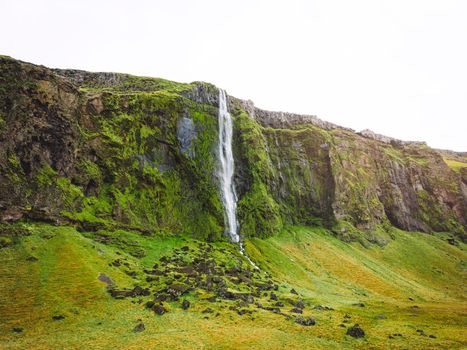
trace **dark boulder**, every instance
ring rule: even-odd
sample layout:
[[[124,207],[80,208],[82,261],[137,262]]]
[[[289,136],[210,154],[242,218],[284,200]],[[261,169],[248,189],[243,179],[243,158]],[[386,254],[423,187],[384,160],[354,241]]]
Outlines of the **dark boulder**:
[[[304,301],[302,300],[300,300],[295,303],[294,304],[295,307],[300,309],[304,309],[305,307]]]
[[[166,313],[167,311],[164,307],[164,306],[159,304],[155,304],[154,306],[153,304],[152,310],[158,315],[162,315]]]
[[[109,286],[113,285],[114,283],[112,279],[108,276],[102,273],[99,273],[98,278],[98,280],[105,283]]]
[[[299,313],[299,314],[303,313],[302,309],[296,308],[291,309],[289,312],[294,313]]]
[[[357,324],[356,324],[353,326],[348,328],[346,334],[351,336],[355,338],[361,338],[365,336],[365,333],[363,329]]]
[[[145,329],[145,327],[143,323],[139,323],[133,328],[133,332],[136,333],[138,333],[144,331]]]
[[[133,278],[136,278],[137,276],[136,272],[134,271],[125,271],[125,273],[129,276]]]
[[[235,292],[234,294],[233,292],[226,290],[228,289],[219,289],[217,292],[217,296],[220,298],[230,300],[235,300],[236,298]]]
[[[154,307],[155,303],[154,301],[149,301],[145,303],[145,307],[149,309],[152,309]]]
[[[183,310],[187,310],[190,306],[190,302],[189,301],[185,299],[182,303],[181,306]]]
[[[182,283],[173,283],[167,287],[166,290],[167,294],[171,295],[173,298],[177,298],[182,295],[189,291],[190,287]]]
[[[247,303],[254,303],[254,299],[252,295],[249,293],[237,293],[235,298],[246,302]]]
[[[311,326],[316,324],[316,322],[313,318],[309,317],[305,317],[299,316],[295,318],[295,323],[306,326]]]
[[[130,296],[134,297],[139,296],[146,296],[150,295],[150,290],[147,288],[142,288],[142,287],[138,285],[134,287],[130,294]]]

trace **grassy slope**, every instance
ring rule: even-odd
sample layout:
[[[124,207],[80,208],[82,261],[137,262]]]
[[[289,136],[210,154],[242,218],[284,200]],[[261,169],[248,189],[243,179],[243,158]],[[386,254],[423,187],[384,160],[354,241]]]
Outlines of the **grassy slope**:
[[[461,168],[463,168],[467,167],[467,163],[456,160],[445,158],[443,158],[445,162],[449,167],[455,171],[459,172]]]
[[[136,243],[147,252],[146,258],[138,259],[121,252],[126,247],[98,243],[69,228],[35,225],[30,227],[32,234],[18,239],[14,246],[0,249],[0,348],[13,349],[89,349],[190,349],[194,348],[217,349],[267,348],[276,349],[287,347],[307,348],[408,348],[412,349],[447,348],[460,348],[467,345],[463,332],[466,322],[466,301],[463,295],[463,281],[466,255],[465,246],[455,247],[434,236],[396,231],[394,240],[385,247],[364,248],[357,244],[346,244],[328,235],[324,230],[298,227],[290,228],[279,235],[265,240],[255,239],[247,242],[247,250],[253,259],[280,281],[282,292],[294,286],[310,305],[323,305],[334,307],[335,311],[317,311],[308,306],[304,312],[318,320],[315,327],[303,327],[265,310],[260,310],[251,317],[222,310],[219,316],[206,319],[200,311],[213,304],[195,299],[193,308],[184,312],[176,302],[169,305],[170,312],[160,317],[129,300],[113,300],[105,290],[105,284],[96,279],[100,272],[107,274],[120,286],[133,286],[134,280],[108,263],[117,258],[126,257],[132,268],[151,266],[157,257],[185,244],[195,246],[196,241],[186,238],[154,238],[120,232],[129,244]],[[345,313],[352,316],[351,323],[359,323],[368,335],[364,339],[356,340],[345,335],[345,329],[338,327]],[[140,318],[147,329],[140,334],[131,331]],[[417,329],[436,335],[436,339],[417,335]],[[23,333],[17,334],[10,331],[15,326],[24,328]],[[51,317],[60,314],[66,316],[65,320],[53,321]],[[400,333],[404,336],[389,340],[388,334]],[[30,262],[25,259],[32,255],[38,258],[38,262]],[[226,242],[216,244],[232,249]],[[352,306],[362,301],[366,307]],[[376,318],[383,313],[387,319]]]

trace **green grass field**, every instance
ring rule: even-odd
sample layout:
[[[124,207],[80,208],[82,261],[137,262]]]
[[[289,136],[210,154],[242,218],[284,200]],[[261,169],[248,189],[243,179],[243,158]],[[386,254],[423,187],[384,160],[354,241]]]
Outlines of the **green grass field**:
[[[303,316],[312,316],[316,321],[316,326],[306,327],[266,310],[250,307],[252,314],[240,315],[228,309],[230,301],[208,302],[201,292],[194,291],[185,297],[193,302],[190,309],[182,310],[179,302],[166,303],[169,312],[160,316],[145,308],[137,299],[114,300],[106,290],[106,284],[98,280],[99,273],[107,274],[119,287],[130,287],[140,282],[139,271],[152,266],[157,259],[186,244],[196,250],[200,243],[187,237],[148,237],[136,233],[120,231],[108,233],[114,240],[99,243],[95,234],[78,232],[71,227],[56,227],[44,224],[21,224],[28,234],[9,237],[13,244],[0,250],[0,349],[277,349],[290,348],[313,349],[386,349],[452,349],[466,347],[467,307],[465,293],[466,250],[464,244],[454,246],[447,243],[444,236],[393,231],[394,239],[384,247],[374,246],[366,248],[357,243],[347,244],[333,237],[322,228],[291,227],[274,237],[265,240],[255,239],[246,242],[246,249],[251,258],[278,283],[280,295],[286,298],[293,287],[306,302]],[[215,243],[212,258],[228,266],[235,265],[240,257],[236,252],[236,247],[228,243]],[[346,325],[360,324],[367,335],[357,340],[346,335],[346,328],[340,327],[346,314],[350,316]],[[124,259],[131,270],[139,272],[136,279],[124,273],[123,269],[109,264],[116,259]],[[144,249],[145,256],[139,258],[127,253]],[[141,321],[146,329],[138,333],[131,331]],[[206,306],[214,309],[218,314],[202,314]],[[327,306],[334,310],[315,310],[316,305]],[[57,314],[65,317],[60,320],[52,320]],[[216,248],[226,252],[223,257]]]
[[[467,163],[456,160],[445,158],[443,158],[446,164],[452,169],[457,172],[459,172],[461,168],[463,168],[467,167]]]

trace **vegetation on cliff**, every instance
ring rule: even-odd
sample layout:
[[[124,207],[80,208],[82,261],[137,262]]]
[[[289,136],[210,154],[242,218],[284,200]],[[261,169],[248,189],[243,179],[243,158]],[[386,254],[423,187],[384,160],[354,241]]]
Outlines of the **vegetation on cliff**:
[[[431,149],[424,144],[404,142],[367,132],[357,133],[313,117],[259,110],[250,103],[229,96],[229,108],[234,120],[233,147],[240,233],[248,256],[261,268],[257,271],[224,235],[224,217],[217,180],[218,88],[201,82],[186,84],[124,74],[49,69],[0,56],[0,290],[0,347],[14,348],[218,348],[380,348],[384,347],[420,349],[464,347],[465,303],[462,280],[466,257],[465,251],[467,163],[464,155]]]
[[[216,143],[218,138],[217,113],[217,87],[204,83],[181,84],[164,80],[112,73],[93,73],[70,70],[51,70],[3,57],[0,61],[2,85],[0,93],[1,134],[0,161],[0,209],[3,220],[16,220],[24,217],[76,224],[86,227],[126,227],[148,232],[189,233],[209,241],[223,239],[223,213],[218,191]],[[393,225],[406,230],[448,231],[464,235],[466,202],[461,188],[465,179],[449,169],[439,154],[422,144],[385,143],[315,119],[290,119],[286,126],[274,122],[275,114],[261,111],[261,119],[255,119],[255,109],[251,110],[241,101],[231,97],[230,108],[235,122],[234,149],[236,164],[235,181],[239,198],[238,216],[242,237],[269,237],[287,224],[325,225],[346,240],[358,236],[372,242],[384,242],[386,228]]]

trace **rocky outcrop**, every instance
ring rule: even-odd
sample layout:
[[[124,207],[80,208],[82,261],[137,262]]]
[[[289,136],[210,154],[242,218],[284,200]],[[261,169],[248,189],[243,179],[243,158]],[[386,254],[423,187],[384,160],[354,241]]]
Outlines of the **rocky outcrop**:
[[[312,115],[306,115],[284,112],[276,112],[263,110],[255,107],[253,102],[249,100],[248,101],[242,100],[237,100],[248,114],[262,125],[266,127],[277,128],[289,128],[300,125],[310,124],[326,130],[341,129],[352,131],[352,129],[343,127],[320,119],[316,116]]]
[[[4,221],[28,218],[77,224],[88,230],[104,226],[125,226],[145,232],[188,232],[204,239],[221,239],[223,231],[223,213],[214,174],[217,163],[216,147],[218,138],[217,114],[218,90],[214,85],[198,82],[186,84],[115,73],[92,73],[74,70],[52,70],[1,56],[0,63],[0,216]],[[466,171],[455,172],[448,168],[439,153],[418,142],[404,142],[365,131],[358,133],[311,116],[265,111],[254,107],[252,102],[229,97],[229,108],[234,118],[235,182],[239,199],[238,216],[242,235],[263,237],[275,233],[288,223],[326,225],[345,238],[356,230],[368,233],[366,239],[377,241],[377,233],[393,225],[407,230],[464,232],[466,224]]]
[[[410,145],[427,146],[426,142],[414,141],[405,141],[386,136],[384,135],[378,134],[368,129],[366,129],[359,132],[357,133],[360,135],[364,137],[379,141],[387,144],[398,145]]]

